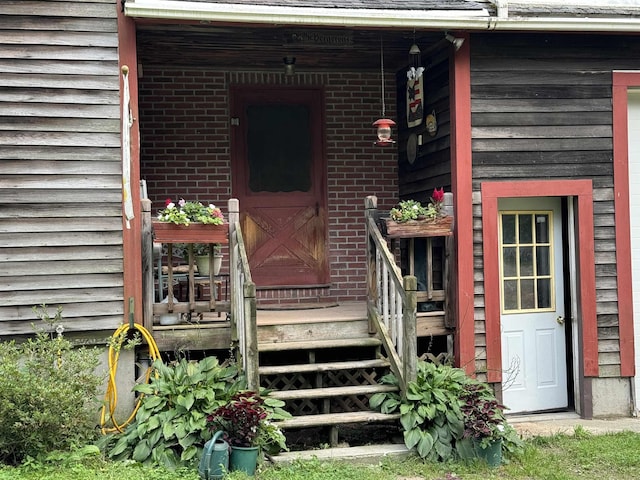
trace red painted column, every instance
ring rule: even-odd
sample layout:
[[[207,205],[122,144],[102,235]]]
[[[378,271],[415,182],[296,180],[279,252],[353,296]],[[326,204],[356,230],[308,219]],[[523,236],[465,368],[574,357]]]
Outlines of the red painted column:
[[[450,85],[452,86],[451,131],[452,189],[454,196],[455,220],[455,259],[456,299],[455,310],[457,325],[454,348],[456,359],[456,365],[466,370],[468,374],[475,374],[474,304],[473,236],[472,187],[471,108],[470,41],[469,34],[459,36],[465,40],[461,48],[453,53]]]
[[[123,214],[123,246],[124,300],[125,321],[129,320],[129,299],[133,297],[134,315],[136,323],[142,323],[142,270],[141,229],[140,180],[140,167],[139,163],[140,151],[139,145],[138,104],[138,78],[135,23],[132,19],[125,16],[123,10],[124,0],[117,0],[116,5],[118,18],[117,23],[118,29],[120,92],[123,92],[122,67],[126,65],[129,69],[128,77],[130,90],[130,106],[133,123],[131,130],[131,173],[130,177],[131,193],[134,210],[134,217],[130,224],[130,228],[126,227],[125,219]]]
[[[613,72],[612,102],[613,114],[613,146],[616,249],[618,308],[621,376],[635,376],[635,358],[634,335],[632,278],[631,251],[631,235],[629,223],[630,213],[629,199],[628,140],[628,98],[627,93],[628,87],[640,87],[640,72]]]

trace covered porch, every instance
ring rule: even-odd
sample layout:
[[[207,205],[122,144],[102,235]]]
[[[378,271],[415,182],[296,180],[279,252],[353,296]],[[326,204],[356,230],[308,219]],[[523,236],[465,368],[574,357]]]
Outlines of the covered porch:
[[[155,286],[152,247],[154,238],[167,242],[173,239],[154,232],[151,221],[144,222],[149,226],[144,232],[146,259],[144,263],[146,327],[152,332],[160,351],[173,353],[225,351],[238,361],[251,390],[268,389],[271,396],[284,400],[293,417],[280,425],[287,431],[330,426],[330,444],[335,445],[339,442],[338,425],[394,422],[398,416],[371,412],[368,403],[370,395],[397,387],[378,384],[378,378],[391,371],[399,378],[399,388],[403,391],[416,374],[416,362],[419,354],[452,355],[454,329],[448,326],[447,305],[448,264],[445,250],[434,245],[426,233],[428,252],[420,259],[426,263],[418,270],[412,262],[405,277],[395,259],[407,256],[414,263],[413,237],[409,243],[410,251],[392,250],[394,242],[381,224],[374,197],[367,197],[365,212],[368,292],[366,301],[317,304],[303,309],[301,305],[274,305],[259,310],[238,216],[238,201],[229,200],[228,242],[229,246],[229,300],[216,299],[216,291],[211,292],[208,300],[195,302],[193,289],[186,303],[173,303],[171,292],[169,302],[157,302],[153,293]],[[158,325],[158,318],[176,311],[190,319],[179,325]],[[427,287],[419,289],[414,270],[424,271],[421,283]],[[194,287],[194,267],[189,266],[188,283]],[[419,305],[427,304],[430,308],[418,311]],[[214,279],[211,271],[210,286]]]

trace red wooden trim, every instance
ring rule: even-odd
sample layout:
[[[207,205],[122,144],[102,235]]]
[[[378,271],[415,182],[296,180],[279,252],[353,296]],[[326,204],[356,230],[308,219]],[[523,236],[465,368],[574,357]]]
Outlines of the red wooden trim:
[[[640,86],[640,72],[613,72],[612,104],[613,114],[613,149],[616,246],[619,333],[621,368],[621,376],[635,376],[635,356],[631,251],[631,234],[628,220],[630,216],[629,200],[628,139],[628,100],[627,91],[629,86]]]
[[[499,198],[550,196],[578,196],[578,256],[580,279],[580,311],[582,323],[582,362],[585,376],[598,376],[598,350],[595,285],[594,234],[592,180],[537,180],[513,182],[486,182],[482,184],[483,257],[485,292],[485,319],[487,354],[487,374],[489,383],[501,381],[502,364],[501,358],[500,307],[500,296],[498,288],[487,288],[487,285],[499,285],[497,221],[498,209],[497,202]]]
[[[131,131],[131,193],[134,210],[134,218],[130,223],[130,229],[127,229],[123,214],[123,251],[124,303],[125,321],[129,320],[129,298],[134,297],[134,314],[135,322],[142,324],[143,307],[142,302],[142,288],[141,215],[140,190],[140,161],[138,111],[138,78],[136,44],[136,31],[133,19],[125,17],[123,10],[123,0],[117,0],[116,5],[118,20],[118,35],[119,67],[126,65],[129,67],[130,105],[134,121]],[[119,69],[120,77],[120,91],[123,92],[123,86],[121,70]],[[122,110],[122,94],[121,96],[121,112]]]
[[[457,331],[455,337],[456,364],[472,375],[475,371],[474,300],[472,185],[471,108],[470,41],[469,34],[459,35],[465,40],[459,50],[453,54],[450,85],[452,85],[451,132],[452,188],[455,200],[455,223],[456,257],[455,266],[457,283],[455,313],[457,320]]]
[[[598,356],[597,304],[596,299],[594,236],[593,201],[591,181],[588,180],[588,192],[578,193],[566,193],[566,195],[578,195],[578,246],[577,250],[579,271],[580,297],[579,302],[581,306],[578,313],[581,317],[582,339],[582,347],[584,376],[590,376],[597,377],[599,373]]]
[[[502,381],[501,348],[500,307],[500,299],[499,288],[488,288],[487,285],[499,286],[499,272],[497,207],[497,197],[491,193],[491,184],[483,184],[481,188],[482,201],[483,260],[485,303],[485,334],[487,365],[487,381],[491,383]]]

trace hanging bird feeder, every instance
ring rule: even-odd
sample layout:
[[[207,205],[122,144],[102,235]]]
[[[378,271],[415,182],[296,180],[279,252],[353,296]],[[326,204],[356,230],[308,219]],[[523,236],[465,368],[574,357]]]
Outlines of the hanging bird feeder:
[[[382,38],[381,40],[381,93],[382,113],[382,117],[374,122],[372,126],[376,127],[377,139],[373,144],[380,146],[386,146],[396,143],[391,137],[392,131],[392,127],[396,125],[394,121],[385,117],[385,100],[384,61]]]

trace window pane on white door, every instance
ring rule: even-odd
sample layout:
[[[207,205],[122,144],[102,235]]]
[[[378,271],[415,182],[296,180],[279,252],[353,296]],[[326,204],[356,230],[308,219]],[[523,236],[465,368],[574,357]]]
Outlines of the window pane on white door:
[[[549,310],[554,308],[553,287],[554,283],[552,267],[553,263],[552,232],[550,228],[552,220],[552,212],[501,212],[500,217],[501,240],[500,253],[502,289],[502,313],[513,313],[525,311]]]

